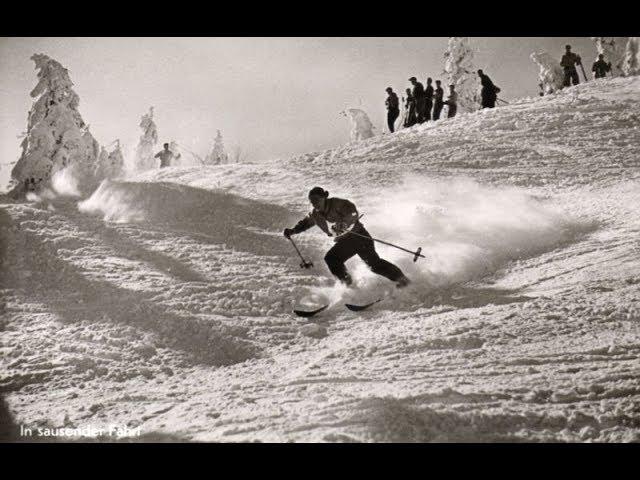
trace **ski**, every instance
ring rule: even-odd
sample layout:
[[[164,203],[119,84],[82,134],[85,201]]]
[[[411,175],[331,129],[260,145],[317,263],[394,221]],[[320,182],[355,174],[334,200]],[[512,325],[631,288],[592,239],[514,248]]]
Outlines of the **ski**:
[[[345,304],[346,308],[352,311],[362,311],[383,300],[383,298],[380,298],[368,304],[363,305]]]
[[[294,313],[298,316],[307,318],[315,315],[323,311],[329,307],[329,304],[326,305],[321,307],[315,310],[307,311],[309,310],[300,310],[294,309],[293,312]]]

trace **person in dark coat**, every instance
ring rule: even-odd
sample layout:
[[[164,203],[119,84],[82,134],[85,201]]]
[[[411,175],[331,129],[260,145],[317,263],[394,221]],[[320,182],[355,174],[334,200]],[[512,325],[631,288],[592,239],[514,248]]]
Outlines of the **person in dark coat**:
[[[425,96],[424,87],[421,83],[417,81],[416,77],[411,77],[409,80],[413,86],[412,94],[415,101],[416,107],[416,117],[417,123],[423,123],[425,120]]]
[[[441,80],[436,80],[436,87],[434,93],[433,119],[434,121],[439,119],[444,104],[443,95],[444,97],[444,92],[441,86]]]
[[[431,121],[431,113],[433,106],[434,89],[432,85],[432,79],[429,77],[427,80],[425,91],[425,121]]]
[[[572,52],[571,51],[571,46],[566,44],[566,51],[562,58],[560,63],[564,70],[564,86],[576,85],[580,83],[578,75],[576,68],[576,65],[581,65],[581,60],[580,56]]]
[[[411,89],[407,88],[406,91],[407,97],[405,107],[405,118],[404,127],[410,127],[416,124],[416,105],[415,100],[412,94]]]
[[[481,82],[482,87],[481,94],[481,104],[482,108],[494,108],[497,100],[497,93],[501,90],[495,86],[491,80],[487,75],[483,73],[483,70],[479,69],[477,72]]]
[[[451,118],[455,116],[457,112],[458,96],[457,92],[455,90],[455,85],[449,85],[450,91],[448,96],[444,104],[448,105],[448,113],[447,118]]]
[[[386,91],[388,95],[385,102],[387,109],[387,120],[389,131],[393,133],[394,131],[395,122],[400,114],[399,105],[399,100],[396,93],[394,93],[391,87],[387,87]]]
[[[606,73],[611,71],[611,62],[608,63],[604,61],[604,57],[603,53],[598,55],[598,60],[593,64],[592,68],[592,72],[594,72],[596,79],[601,78],[606,78]]]
[[[373,272],[395,282],[398,288],[404,287],[411,282],[397,266],[381,258],[376,251],[373,239],[360,221],[360,216],[354,204],[348,200],[334,197],[329,198],[329,192],[320,187],[314,187],[309,193],[308,197],[313,207],[312,211],[292,228],[286,228],[283,235],[288,238],[295,234],[301,233],[316,225],[329,236],[334,238],[335,243],[325,256],[325,261],[332,274],[347,286],[352,284],[352,279],[346,269],[345,262],[357,254]],[[330,230],[328,223],[333,224]]]

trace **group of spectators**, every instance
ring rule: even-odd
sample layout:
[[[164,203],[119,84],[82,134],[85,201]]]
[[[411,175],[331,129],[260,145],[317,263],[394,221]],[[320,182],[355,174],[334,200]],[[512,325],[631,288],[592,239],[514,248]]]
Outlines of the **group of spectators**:
[[[445,101],[444,92],[440,80],[436,80],[434,89],[432,77],[426,79],[426,89],[414,76],[408,80],[413,86],[406,89],[407,99],[403,98],[404,116],[402,124],[405,128],[431,121],[439,120],[444,105],[448,105],[447,116],[449,118],[456,116],[458,104],[458,94],[455,89],[455,85],[449,85],[449,93]],[[481,100],[481,108],[494,108],[497,98],[497,94],[500,90],[482,70],[477,70],[482,85]],[[390,86],[385,89],[388,95],[385,103],[387,108],[387,123],[390,132],[394,132],[396,121],[400,115],[400,103],[397,95]]]

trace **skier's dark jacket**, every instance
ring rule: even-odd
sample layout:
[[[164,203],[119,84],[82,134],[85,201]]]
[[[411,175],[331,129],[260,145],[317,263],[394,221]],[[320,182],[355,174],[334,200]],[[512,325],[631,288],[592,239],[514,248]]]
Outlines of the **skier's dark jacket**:
[[[354,231],[361,225],[358,219],[359,216],[355,205],[350,201],[338,198],[327,198],[324,209],[321,211],[314,208],[307,216],[296,224],[293,230],[296,234],[300,233],[316,225],[330,236],[332,236],[327,223],[341,223],[347,228],[355,225]]]
[[[442,103],[443,101],[444,89],[443,91],[442,87],[436,87],[434,97],[435,102],[438,103]]]
[[[419,82],[416,82],[413,88],[412,92],[413,96],[416,100],[417,101],[421,101],[424,96],[424,89],[423,85]]]
[[[570,53],[565,53],[562,57],[561,62],[561,66],[565,69],[575,69],[575,64],[581,64],[581,60],[580,56],[572,52],[568,52]]]
[[[598,59],[593,65],[592,67],[592,71],[595,72],[595,78],[602,78],[606,77],[606,72],[610,71],[611,69],[611,63],[608,63],[603,60]]]

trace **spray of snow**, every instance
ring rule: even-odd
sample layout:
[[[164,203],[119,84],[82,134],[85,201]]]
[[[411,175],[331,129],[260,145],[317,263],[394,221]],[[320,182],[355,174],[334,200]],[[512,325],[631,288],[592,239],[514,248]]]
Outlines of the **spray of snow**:
[[[629,37],[626,45],[622,67],[623,75],[631,76],[640,74],[640,37]]]
[[[350,120],[351,126],[350,136],[352,141],[358,141],[370,138],[374,136],[374,127],[367,114],[362,109],[350,108],[340,112]]]
[[[408,245],[412,249],[422,246],[427,259],[413,264],[411,256],[390,248],[385,254],[399,262],[409,275],[427,286],[440,287],[471,280],[495,271],[507,262],[542,252],[574,239],[575,235],[593,226],[584,226],[553,206],[533,197],[523,189],[484,186],[471,180],[435,181],[424,179],[405,180],[402,188],[380,193],[367,209],[372,212],[367,221],[373,231],[395,243]]]
[[[471,47],[469,37],[449,37],[447,49],[444,54],[445,63],[444,68],[444,72],[447,76],[447,82],[445,86],[454,85],[458,95],[458,111],[474,111],[478,109],[480,105],[480,97],[479,93],[480,85],[475,70],[473,62],[474,53]]]
[[[624,60],[625,47],[627,42],[627,37],[591,37],[595,43],[598,54],[603,54],[605,62],[611,62],[611,68],[610,75],[614,77],[621,76],[623,72],[622,68]]]
[[[539,80],[542,90],[545,95],[551,94],[563,88],[564,72],[558,61],[547,52],[539,52],[537,53],[532,53],[529,57],[540,67],[539,76]]]
[[[143,222],[146,218],[144,207],[135,207],[138,203],[135,190],[128,188],[129,184],[125,184],[111,181],[107,179],[103,181],[95,192],[87,199],[78,203],[78,207],[79,211],[90,214],[99,215],[106,221],[118,223]]]
[[[156,146],[158,142],[158,134],[156,125],[153,119],[153,107],[150,107],[149,113],[142,116],[140,126],[144,132],[141,136],[135,153],[134,164],[132,170],[135,172],[139,172],[151,169],[155,167],[156,163],[154,158]]]

